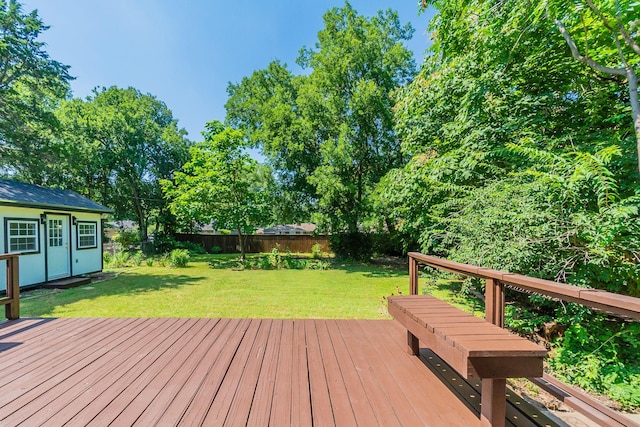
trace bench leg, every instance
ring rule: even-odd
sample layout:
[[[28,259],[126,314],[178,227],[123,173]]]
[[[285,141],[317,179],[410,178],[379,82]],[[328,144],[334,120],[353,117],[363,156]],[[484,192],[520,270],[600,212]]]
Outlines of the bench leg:
[[[481,410],[481,427],[504,427],[506,415],[506,379],[482,379]]]
[[[407,331],[407,341],[408,345],[407,350],[408,354],[416,356],[419,355],[419,339],[411,333],[412,332]]]

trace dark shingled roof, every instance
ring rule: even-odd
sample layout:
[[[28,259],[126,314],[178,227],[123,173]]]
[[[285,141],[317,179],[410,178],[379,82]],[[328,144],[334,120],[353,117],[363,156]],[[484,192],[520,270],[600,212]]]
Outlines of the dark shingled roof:
[[[76,211],[87,211],[103,213],[110,213],[112,210],[72,191],[52,188],[29,184],[15,181],[0,179],[0,204],[5,205],[14,205],[26,207],[47,208],[52,208]]]

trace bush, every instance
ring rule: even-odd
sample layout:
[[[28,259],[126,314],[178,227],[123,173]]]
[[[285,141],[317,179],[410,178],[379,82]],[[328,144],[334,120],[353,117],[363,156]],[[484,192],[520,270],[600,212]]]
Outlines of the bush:
[[[169,256],[169,266],[176,268],[182,268],[187,266],[189,259],[189,251],[185,249],[174,249]]]
[[[271,252],[268,257],[270,266],[275,269],[278,269],[282,267],[282,257],[280,253],[278,248],[273,248]]]
[[[358,232],[348,233],[334,234],[330,236],[330,243],[332,251],[339,257],[361,261],[368,261],[371,259],[373,252],[373,240],[371,235],[369,234]]]
[[[112,238],[113,241],[121,245],[124,249],[137,245],[140,241],[138,233],[132,231],[122,230],[115,234]]]
[[[170,252],[175,249],[184,249],[195,255],[200,254],[205,254],[207,253],[203,246],[199,244],[191,242],[183,242],[175,240],[171,235],[161,233],[156,236],[153,241],[155,253],[166,253]]]
[[[110,264],[112,257],[110,253],[105,251],[104,253],[103,251],[103,260],[105,264]]]
[[[285,255],[283,264],[284,268],[289,269],[305,269],[307,266],[307,260],[293,257],[289,251],[288,250],[286,255]]]
[[[117,252],[111,257],[110,261],[109,266],[113,268],[121,268],[126,266],[128,262],[130,257],[129,253],[125,251],[120,251],[122,252]]]
[[[312,246],[311,251],[311,257],[314,259],[318,259],[322,258],[322,245],[318,243],[316,243]]]
[[[212,246],[210,253],[214,254],[218,254],[222,252],[222,249],[220,247],[216,246]]]
[[[130,259],[130,263],[134,266],[140,266],[142,262],[143,256],[142,252],[141,251],[137,251]]]
[[[148,258],[145,260],[146,266],[150,267],[153,266],[153,262],[154,262],[153,258]]]

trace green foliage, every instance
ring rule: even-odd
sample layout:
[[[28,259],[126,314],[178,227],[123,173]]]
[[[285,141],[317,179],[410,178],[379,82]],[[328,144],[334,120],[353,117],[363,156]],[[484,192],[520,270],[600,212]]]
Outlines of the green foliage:
[[[108,266],[112,268],[121,268],[127,266],[130,260],[130,256],[129,252],[125,251],[114,252],[114,254],[109,261]]]
[[[372,235],[359,232],[349,233],[333,234],[329,236],[329,241],[331,249],[338,257],[360,261],[366,261],[370,260],[373,253],[373,239]]]
[[[140,241],[140,237],[137,232],[125,230],[122,230],[113,235],[112,240],[120,245],[124,248],[128,248],[137,245]]]
[[[168,232],[175,221],[170,216],[158,181],[171,178],[187,159],[190,142],[186,138],[186,131],[180,129],[167,106],[150,94],[144,94],[133,88],[122,89],[115,87],[94,89],[93,95],[84,99],[73,99],[63,103],[56,113],[63,126],[64,160],[65,174],[56,178],[56,184],[64,186],[105,205],[114,207],[116,218],[135,218],[139,226],[140,240],[147,241],[147,228],[152,219]]]
[[[214,254],[218,254],[222,252],[222,249],[220,247],[216,246],[212,246],[210,252],[210,253]]]
[[[322,258],[322,245],[318,243],[316,243],[312,246],[311,251],[311,257],[314,259],[318,259]]]
[[[146,266],[149,267],[153,266],[154,261],[153,258],[147,258],[145,261]]]
[[[283,264],[283,260],[278,248],[273,248],[268,257],[271,268],[277,269],[281,268]]]
[[[640,324],[608,320],[605,316],[582,313],[574,318],[561,338],[554,343],[555,356],[548,361],[556,376],[564,380],[572,382],[589,391],[605,394],[620,403],[626,409],[640,409],[640,367],[637,356],[640,345]]]
[[[188,250],[184,249],[174,249],[169,256],[169,266],[176,268],[182,268],[186,267],[188,263],[190,258]]]
[[[537,3],[510,2],[495,4],[473,1],[462,4],[437,1],[438,14],[430,25],[436,36],[432,51],[418,76],[408,87],[398,90],[395,110],[396,128],[403,141],[402,148],[412,159],[403,167],[392,170],[378,183],[373,206],[381,216],[394,225],[406,249],[418,249],[464,262],[639,296],[637,276],[640,262],[638,178],[634,168],[630,118],[626,115],[625,95],[618,84],[608,79],[599,79],[572,58],[554,21],[542,18]],[[573,4],[564,11],[572,14]]]
[[[131,265],[136,266],[136,267],[141,265],[144,256],[142,252],[141,251],[137,251],[130,257],[130,261]]]
[[[59,124],[54,114],[55,107],[69,94],[69,81],[73,79],[68,72],[70,67],[50,58],[44,42],[38,39],[48,28],[42,21],[35,10],[29,13],[25,13],[20,2],[15,0],[0,1],[0,169],[4,173],[9,173],[25,181],[37,184],[45,184],[50,173],[64,172],[59,161],[63,146],[52,136],[59,132]]]
[[[405,159],[399,149],[400,143],[393,128],[392,101],[391,93],[408,82],[414,75],[414,65],[411,52],[402,44],[414,33],[411,27],[400,23],[397,13],[389,10],[368,18],[361,16],[347,2],[344,7],[331,9],[324,16],[324,27],[318,34],[318,41],[314,48],[302,48],[297,64],[309,70],[308,75],[294,76],[277,60],[266,69],[257,71],[237,85],[231,84],[228,89],[230,97],[226,105],[228,122],[243,130],[253,145],[260,146],[278,174],[278,182],[282,184],[280,200],[285,206],[278,210],[285,222],[315,213],[315,221],[320,228],[337,234],[345,234],[344,243],[334,246],[333,251],[346,249],[345,256],[364,258],[367,254],[349,245],[353,235],[368,232],[372,222],[371,199],[375,184],[389,169],[402,165]]]
[[[259,164],[245,152],[246,145],[241,132],[224,126],[219,121],[208,122],[204,141],[195,145],[191,150],[191,159],[184,164],[182,172],[176,172],[173,181],[166,180],[162,181],[163,189],[167,197],[171,200],[170,205],[171,210],[182,223],[188,225],[196,223],[205,224],[213,224],[218,229],[236,230],[240,238],[240,244],[243,258],[245,251],[245,235],[254,231],[257,227],[269,221],[271,211],[268,202],[268,190],[261,186],[261,181],[255,179]]]
[[[104,252],[103,253],[103,260],[104,264],[110,264],[112,257],[111,253],[110,253],[106,251]]]

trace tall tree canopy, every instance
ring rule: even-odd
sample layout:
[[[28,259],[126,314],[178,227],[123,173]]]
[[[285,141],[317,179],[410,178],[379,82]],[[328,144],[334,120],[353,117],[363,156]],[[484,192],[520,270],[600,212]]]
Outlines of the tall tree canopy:
[[[67,161],[65,170],[56,179],[68,187],[114,208],[117,218],[135,218],[138,222],[142,240],[146,240],[149,221],[152,215],[162,219],[168,212],[159,183],[160,179],[170,179],[186,160],[190,143],[186,138],[186,132],[180,129],[167,106],[152,95],[144,94],[133,88],[124,89],[111,87],[94,90],[93,95],[84,100],[74,99],[64,103],[58,111],[58,117],[63,126],[64,157]]]
[[[439,11],[431,24],[435,44],[418,77],[405,89],[399,91],[395,112],[403,152],[412,159],[405,167],[392,170],[379,185],[375,204],[382,215],[393,216],[407,245],[473,263],[638,295],[640,271],[639,211],[635,141],[625,78],[602,74],[575,60],[552,15],[540,15],[541,2],[433,1]]]
[[[5,172],[34,183],[40,184],[44,182],[48,163],[55,163],[58,148],[50,137],[53,131],[57,129],[57,122],[53,113],[57,103],[68,95],[70,76],[68,72],[69,67],[51,59],[45,49],[44,43],[38,40],[39,35],[48,28],[37,15],[37,10],[25,14],[19,1],[0,1],[0,167]]]
[[[331,9],[324,16],[325,28],[318,33],[318,41],[314,48],[302,48],[297,64],[310,71],[307,75],[293,76],[283,65],[276,61],[236,85],[232,84],[228,87],[227,119],[230,124],[243,130],[254,145],[260,146],[267,157],[280,174],[280,178],[292,195],[289,200],[311,204],[317,214],[316,219],[321,227],[337,234],[357,234],[368,227],[372,219],[370,212],[372,190],[379,179],[390,169],[404,163],[398,139],[393,129],[392,92],[410,81],[414,74],[414,64],[411,52],[402,44],[414,33],[410,25],[401,25],[397,13],[390,10],[369,18],[359,15],[347,1],[344,7]]]
[[[176,173],[173,181],[166,180],[162,182],[166,196],[171,201],[170,206],[172,211],[183,224],[212,224],[218,230],[222,229],[233,230],[239,234],[242,261],[245,256],[246,234],[251,233],[259,226],[269,223],[271,211],[268,197],[270,192],[264,187],[266,181],[260,177],[261,172],[260,165],[245,152],[246,145],[242,132],[226,127],[217,120],[206,124],[205,140],[191,148],[191,158],[184,166],[181,172]]]

